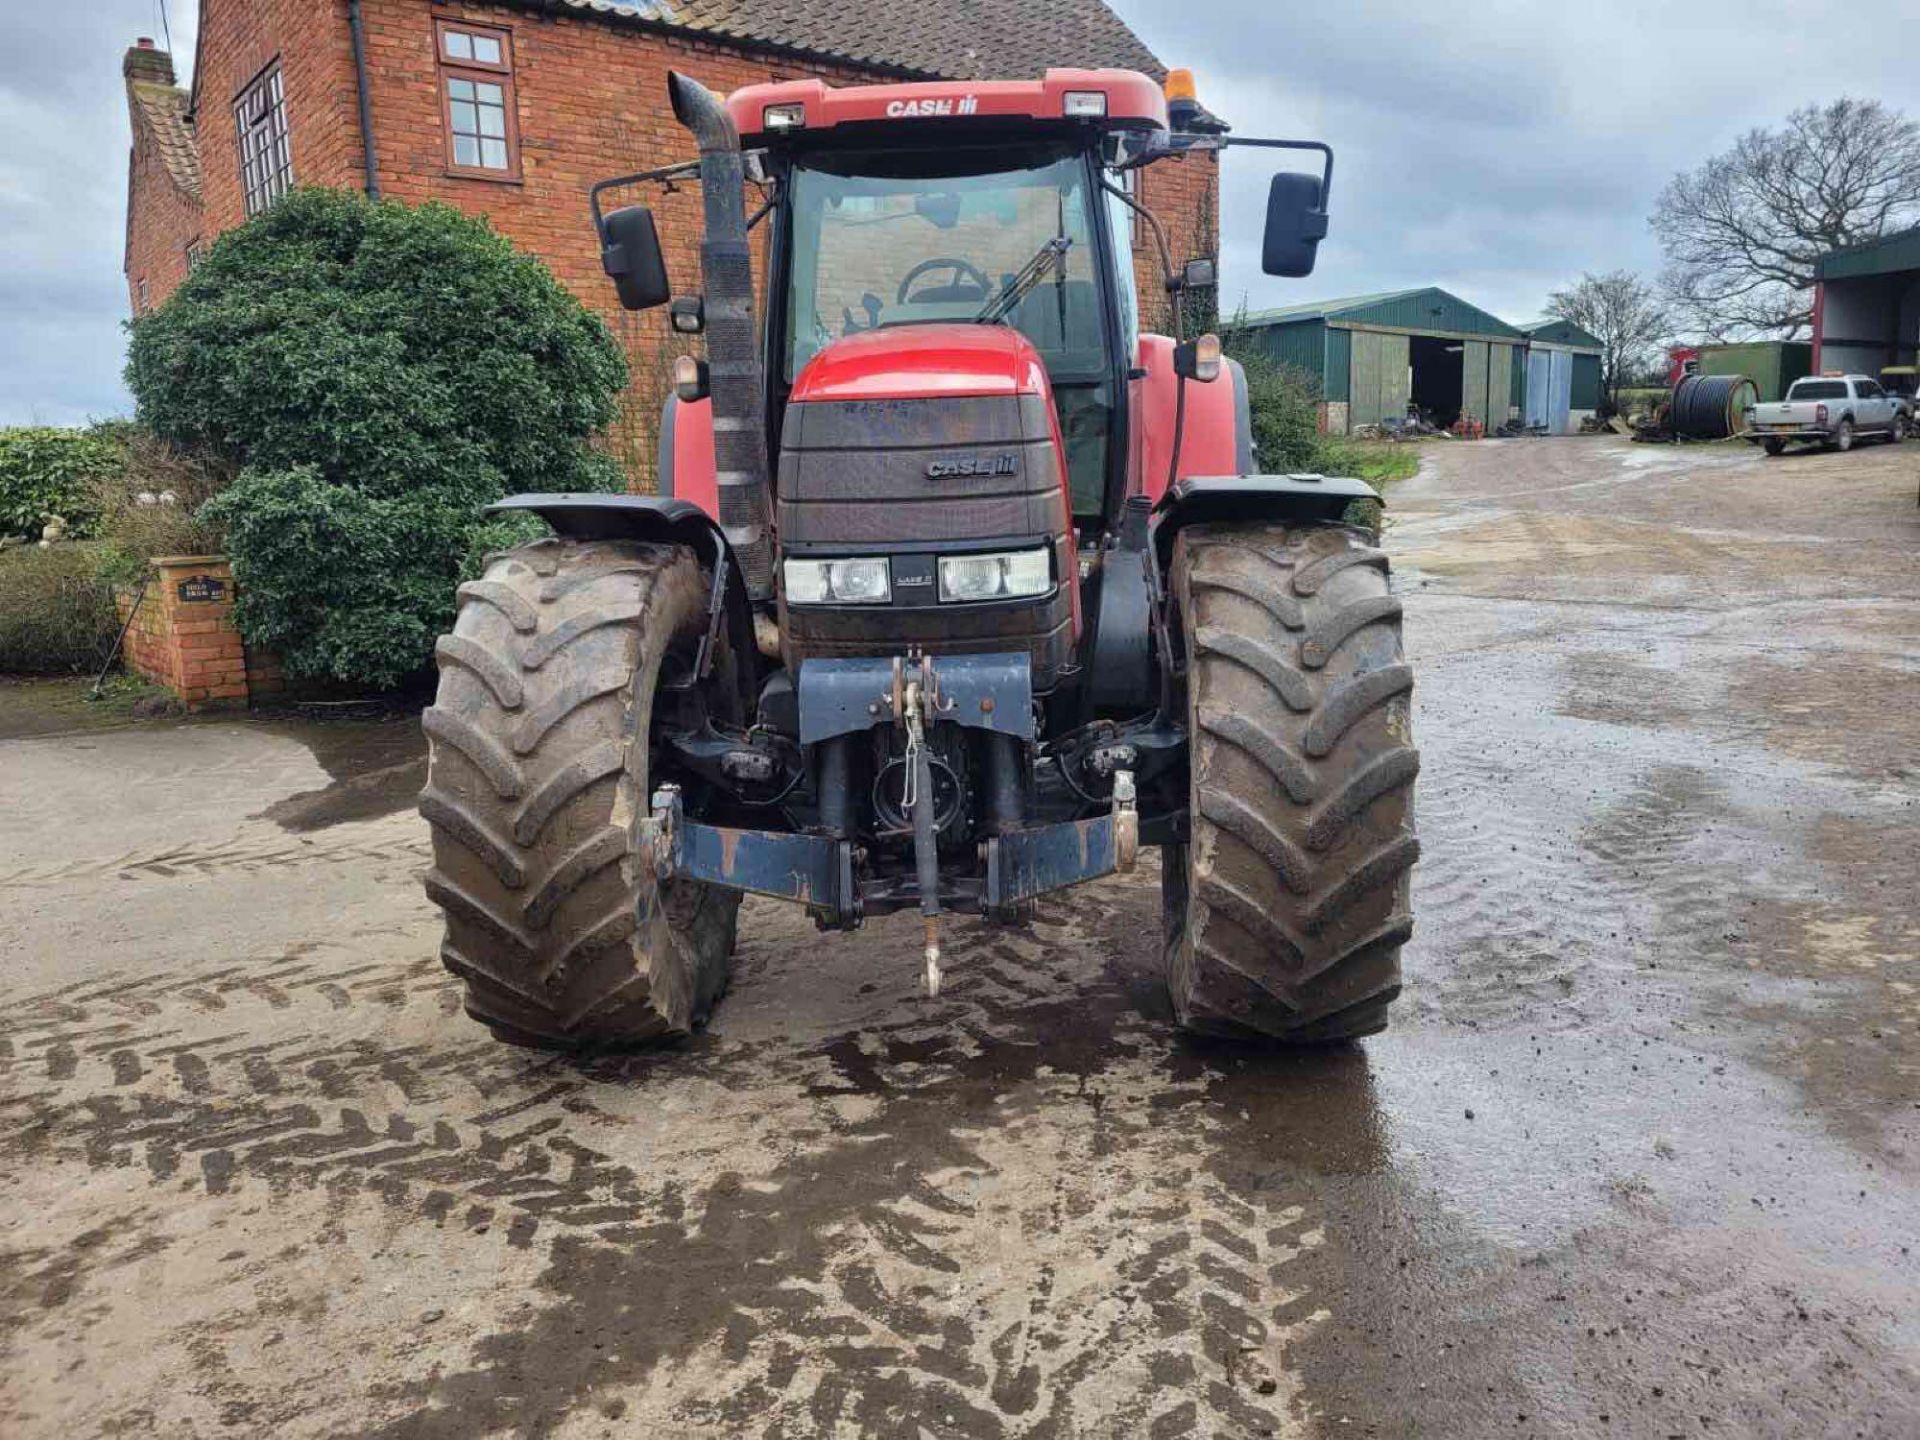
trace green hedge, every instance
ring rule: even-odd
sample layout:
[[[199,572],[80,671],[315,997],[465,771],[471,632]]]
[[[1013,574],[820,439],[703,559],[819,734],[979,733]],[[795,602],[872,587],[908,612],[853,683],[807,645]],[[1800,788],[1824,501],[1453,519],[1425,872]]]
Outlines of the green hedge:
[[[16,545],[0,552],[0,674],[82,673],[99,667],[114,639],[117,621],[109,589],[99,574],[100,546],[64,543],[45,547],[35,544]]]
[[[250,642],[278,650],[290,672],[386,687],[427,666],[435,636],[451,625],[455,587],[477,550],[503,530],[482,520],[483,506],[513,491],[622,490],[626,477],[588,442],[612,420],[627,368],[613,337],[536,259],[519,254],[483,221],[439,204],[412,208],[338,192],[305,190],[221,238],[164,307],[134,324],[127,375],[143,422],[156,434],[237,468],[238,478],[200,512],[224,530],[240,593],[235,620]]]
[[[0,428],[0,535],[38,539],[49,519],[57,515],[67,523],[69,537],[82,538],[93,534],[101,515],[96,491],[102,480],[120,464],[120,446],[107,428],[67,429],[48,427]]]
[[[1227,352],[1242,365],[1246,378],[1253,442],[1258,470],[1267,473],[1306,472],[1320,470],[1324,461],[1323,439],[1318,432],[1319,390],[1312,377],[1272,359],[1256,348],[1231,344]]]

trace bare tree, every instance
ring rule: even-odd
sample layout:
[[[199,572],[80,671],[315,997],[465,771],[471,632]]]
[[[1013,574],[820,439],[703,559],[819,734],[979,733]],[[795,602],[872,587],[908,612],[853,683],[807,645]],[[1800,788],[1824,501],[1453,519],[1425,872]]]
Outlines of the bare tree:
[[[1660,195],[1650,221],[1667,259],[1662,283],[1679,317],[1716,339],[1752,336],[1798,337],[1810,328],[1816,260],[1826,252],[1866,242],[1920,219],[1920,125],[1874,101],[1843,99],[1794,111],[1780,131],[1752,129],[1727,152],[1671,180]]]
[[[1653,287],[1632,272],[1619,270],[1602,275],[1585,274],[1575,286],[1549,294],[1547,314],[1573,323],[1602,341],[1602,408],[1608,413],[1618,412],[1617,394],[1625,375],[1645,365],[1661,341],[1670,333],[1667,311]]]

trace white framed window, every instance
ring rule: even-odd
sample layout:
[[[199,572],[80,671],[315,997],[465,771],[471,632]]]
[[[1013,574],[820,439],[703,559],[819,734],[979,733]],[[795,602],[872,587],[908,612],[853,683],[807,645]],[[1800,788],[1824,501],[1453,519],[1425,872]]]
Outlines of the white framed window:
[[[294,181],[283,77],[278,58],[242,91],[234,103],[245,211],[249,217],[259,214],[288,192]]]

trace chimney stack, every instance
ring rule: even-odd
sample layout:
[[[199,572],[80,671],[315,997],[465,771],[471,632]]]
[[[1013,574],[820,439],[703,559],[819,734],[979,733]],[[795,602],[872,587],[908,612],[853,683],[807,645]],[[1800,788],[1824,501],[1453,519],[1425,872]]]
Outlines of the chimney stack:
[[[175,87],[176,77],[170,53],[158,48],[151,37],[140,37],[134,46],[126,52],[123,62],[123,74],[128,84],[141,83]]]

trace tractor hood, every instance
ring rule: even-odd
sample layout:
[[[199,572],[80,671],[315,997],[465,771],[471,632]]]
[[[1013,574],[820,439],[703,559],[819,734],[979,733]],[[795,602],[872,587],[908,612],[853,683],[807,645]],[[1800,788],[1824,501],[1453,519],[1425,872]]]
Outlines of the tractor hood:
[[[965,323],[917,323],[888,326],[835,340],[813,357],[797,376],[790,396],[791,402],[892,400],[919,398],[1048,395],[1045,365],[1030,341],[1009,326]]]

